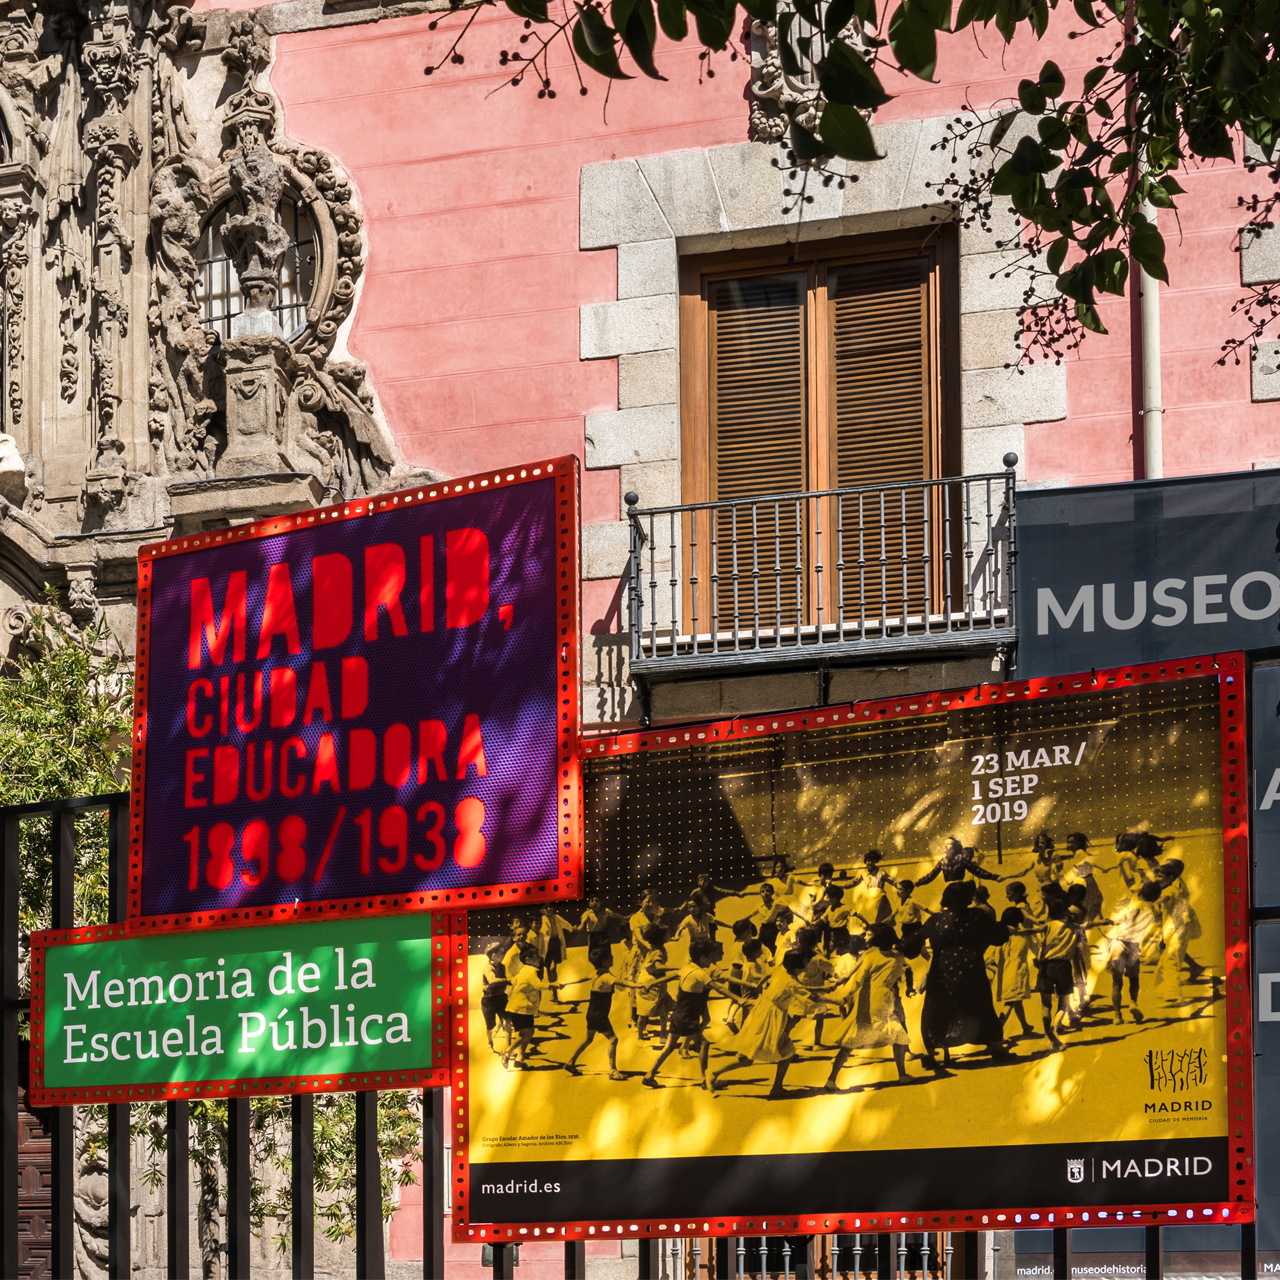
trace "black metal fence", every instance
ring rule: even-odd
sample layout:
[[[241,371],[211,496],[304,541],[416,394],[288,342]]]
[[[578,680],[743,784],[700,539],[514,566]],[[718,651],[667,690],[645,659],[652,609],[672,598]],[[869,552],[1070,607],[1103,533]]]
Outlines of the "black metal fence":
[[[22,1068],[20,1017],[31,1008],[20,987],[20,837],[23,822],[47,822],[51,900],[49,928],[75,927],[76,818],[105,811],[108,824],[109,923],[125,920],[128,886],[129,792],[0,808],[3,826],[2,941],[2,1040],[0,1052],[0,1276],[15,1277],[40,1269],[34,1260],[23,1258],[19,1203],[19,1115]],[[356,1276],[377,1280],[385,1275],[381,1173],[377,1141],[377,1093],[356,1093]],[[227,1147],[226,1277],[230,1280],[248,1280],[251,1274],[251,1166],[250,1098],[228,1098]],[[74,1107],[58,1107],[50,1111],[51,1197],[48,1240],[50,1276],[69,1279],[76,1275],[74,1189],[76,1170]],[[183,1280],[189,1276],[190,1224],[189,1103],[170,1100],[166,1110],[167,1275]],[[125,1280],[131,1275],[131,1144],[130,1105],[107,1105],[108,1275]],[[445,1108],[441,1090],[423,1091],[423,1252],[425,1277],[444,1276]],[[291,1097],[292,1197],[292,1270],[295,1278],[314,1275],[313,1096]]]

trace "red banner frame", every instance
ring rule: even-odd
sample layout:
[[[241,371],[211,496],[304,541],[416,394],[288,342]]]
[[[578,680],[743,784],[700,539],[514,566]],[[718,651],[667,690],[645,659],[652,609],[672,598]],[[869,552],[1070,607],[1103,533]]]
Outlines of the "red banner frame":
[[[320,919],[348,914],[378,915],[500,905],[512,901],[573,900],[581,894],[583,843],[581,771],[579,756],[581,701],[577,694],[581,669],[581,489],[578,458],[567,456],[334,504],[230,528],[144,545],[138,553],[136,650],[127,919],[128,931],[172,932]],[[383,893],[292,904],[266,905],[144,916],[141,911],[143,826],[146,774],[152,564],[156,559],[197,552],[236,540],[274,537],[323,521],[351,521],[384,509],[432,503],[519,485],[551,475],[560,482],[556,499],[557,627],[561,639],[557,661],[557,684],[576,693],[561,697],[557,728],[557,762],[560,770],[561,826],[560,853],[564,874],[552,880],[512,882],[398,894]]]
[[[466,938],[466,913],[455,910],[434,912],[432,946],[433,1055],[437,1065],[422,1069],[381,1072],[332,1073],[307,1076],[270,1076],[168,1084],[123,1085],[84,1089],[45,1088],[43,1056],[38,1047],[43,1043],[42,1002],[37,998],[42,988],[45,949],[56,946],[139,936],[122,924],[34,932],[31,936],[31,1037],[29,1107],[43,1107],[150,1102],[207,1098],[287,1096],[295,1094],[420,1089],[449,1086],[457,1051],[448,1038],[457,984],[451,968],[457,937]]]
[[[1229,1145],[1237,1169],[1229,1174],[1237,1192],[1231,1201],[1091,1207],[1065,1206],[976,1210],[901,1210],[869,1213],[729,1216],[652,1219],[577,1220],[540,1224],[470,1223],[467,1214],[469,1191],[469,1024],[466,937],[455,942],[461,949],[454,1018],[459,1057],[454,1067],[454,1194],[453,1237],[454,1243],[513,1243],[541,1239],[623,1239],[910,1230],[1002,1230],[1045,1227],[1245,1223],[1254,1221],[1254,1160],[1251,945],[1249,875],[1246,666],[1241,652],[930,693],[910,694],[866,702],[623,733],[583,743],[584,758],[664,750],[708,740],[729,741],[804,730],[830,724],[911,718],[947,709],[1066,696],[1083,691],[1218,675],[1223,795],[1225,946],[1226,973],[1224,984],[1229,1046]]]

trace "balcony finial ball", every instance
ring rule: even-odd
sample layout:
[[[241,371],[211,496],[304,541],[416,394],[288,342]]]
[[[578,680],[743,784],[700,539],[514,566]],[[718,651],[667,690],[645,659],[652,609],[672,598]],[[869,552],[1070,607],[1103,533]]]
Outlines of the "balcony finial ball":
[[[1005,468],[1012,470],[1016,467],[1019,459],[1017,453],[1010,451],[1004,455],[1002,461]]]
[[[624,496],[624,500],[628,506],[632,508],[636,507],[639,501],[639,495],[634,491],[629,491]]]

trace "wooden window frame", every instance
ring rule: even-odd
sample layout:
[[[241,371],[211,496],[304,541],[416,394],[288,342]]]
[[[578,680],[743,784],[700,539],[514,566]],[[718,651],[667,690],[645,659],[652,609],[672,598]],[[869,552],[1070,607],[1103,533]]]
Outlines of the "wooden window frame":
[[[680,317],[681,502],[710,502],[711,450],[708,283],[747,275],[808,273],[806,316],[806,441],[808,490],[835,488],[836,442],[830,417],[835,396],[835,370],[829,356],[834,346],[833,309],[826,305],[826,270],[837,266],[923,256],[928,258],[929,401],[929,480],[961,474],[960,324],[958,227],[952,222],[869,235],[682,257],[679,270]],[[698,603],[699,618],[710,618],[710,598],[704,570]],[[694,603],[689,583],[692,565],[684,564],[686,619]]]

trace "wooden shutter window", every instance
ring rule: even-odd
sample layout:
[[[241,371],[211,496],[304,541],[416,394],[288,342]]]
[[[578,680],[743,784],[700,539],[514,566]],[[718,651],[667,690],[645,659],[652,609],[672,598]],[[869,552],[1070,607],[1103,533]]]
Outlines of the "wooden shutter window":
[[[921,258],[838,267],[828,272],[828,293],[833,332],[832,387],[835,486],[916,482],[930,476],[931,441],[928,330],[928,261]]]
[[[787,274],[715,282],[708,288],[711,433],[711,498],[718,501],[806,488],[805,275]]]
[[[808,487],[806,330],[807,272],[716,281],[708,289],[711,498],[722,501],[797,491]],[[791,501],[778,507],[742,508],[737,513],[738,556],[734,562],[733,513],[717,515],[713,609],[717,627],[730,623],[734,613],[758,612],[769,627],[795,626],[805,593],[795,571],[804,554],[797,540],[804,523]],[[708,521],[699,535],[708,547],[713,532]]]
[[[827,277],[832,342],[831,381],[833,474],[837,487],[906,484],[930,478],[932,449],[929,341],[929,262],[921,257],[835,267]],[[843,540],[845,614],[862,620],[885,619],[919,612],[937,597],[936,564],[931,563],[928,584],[921,564],[928,530],[930,547],[937,542],[936,520],[922,489],[848,497]]]

